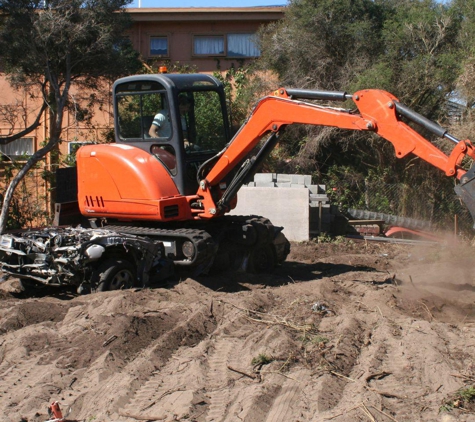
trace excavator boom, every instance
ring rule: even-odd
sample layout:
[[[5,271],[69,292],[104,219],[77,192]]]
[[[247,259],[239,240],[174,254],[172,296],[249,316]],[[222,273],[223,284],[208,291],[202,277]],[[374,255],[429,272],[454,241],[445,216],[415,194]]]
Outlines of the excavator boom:
[[[229,210],[231,199],[243,183],[231,183],[227,191],[222,194],[219,200],[215,201],[217,196],[214,190],[229,172],[242,161],[266,134],[271,133],[277,136],[280,129],[290,124],[306,124],[335,127],[343,129],[373,132],[392,143],[397,157],[402,158],[412,153],[443,171],[447,176],[454,177],[461,182],[455,189],[462,198],[475,218],[475,186],[470,185],[475,178],[475,169],[467,173],[461,166],[462,159],[466,156],[475,159],[474,147],[468,139],[460,141],[451,135],[442,127],[400,103],[398,99],[390,93],[380,90],[361,90],[352,95],[344,92],[298,90],[283,88],[260,100],[247,120],[232,140],[211,169],[201,181],[197,194],[202,197],[203,211],[199,218],[211,218],[224,213]],[[450,155],[447,155],[410,126],[410,121],[436,136],[450,140],[455,146]],[[358,111],[327,107],[301,100],[344,101],[352,99]],[[257,167],[250,164],[245,171],[251,173]],[[238,174],[241,182],[247,179],[249,174]]]

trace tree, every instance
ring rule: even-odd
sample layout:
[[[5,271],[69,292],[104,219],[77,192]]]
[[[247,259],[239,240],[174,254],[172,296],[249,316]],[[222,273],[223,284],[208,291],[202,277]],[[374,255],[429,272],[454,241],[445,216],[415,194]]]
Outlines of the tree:
[[[348,90],[359,75],[372,66],[385,49],[382,40],[382,32],[387,9],[377,2],[370,0],[290,0],[284,19],[266,27],[260,32],[260,45],[262,54],[258,62],[259,68],[273,70],[278,76],[280,86],[330,90]],[[294,160],[285,160],[288,171],[320,172],[316,158],[321,147],[330,143],[337,138],[353,143],[354,133],[350,138],[342,136],[341,131],[328,128],[322,128],[310,127],[288,127],[285,136],[285,150]]]
[[[0,0],[0,10],[3,20],[0,30],[0,49],[5,72],[12,87],[38,93],[41,105],[37,111],[37,115],[30,124],[10,136],[0,137],[0,144],[5,144],[28,134],[41,124],[43,112],[48,109],[50,117],[49,137],[44,145],[30,157],[25,165],[12,180],[6,191],[0,218],[0,232],[4,232],[8,213],[9,205],[16,187],[30,169],[57,146],[61,140],[65,113],[72,113],[76,118],[83,119],[100,99],[95,93],[106,80],[113,80],[120,76],[137,72],[141,65],[136,53],[125,36],[125,31],[131,23],[124,7],[132,0]],[[73,86],[76,91],[91,93],[87,97],[87,109],[81,101],[73,100],[71,93]]]
[[[460,62],[462,70],[458,78],[455,92],[454,92],[452,105],[455,109],[455,115],[453,119],[451,130],[460,138],[464,139],[468,137],[473,137],[475,125],[475,114],[473,110],[475,106],[475,27],[474,23],[475,15],[475,0],[453,0],[451,5],[454,15],[459,16],[460,26],[460,30],[458,33],[458,44],[461,52],[460,57]]]
[[[277,73],[281,82],[287,86],[297,86],[301,88],[317,88],[330,90],[337,89],[349,84],[355,76],[372,64],[382,51],[384,46],[381,39],[385,9],[377,2],[370,0],[290,0],[284,19],[268,26],[262,30],[260,40],[262,54],[260,62]]]

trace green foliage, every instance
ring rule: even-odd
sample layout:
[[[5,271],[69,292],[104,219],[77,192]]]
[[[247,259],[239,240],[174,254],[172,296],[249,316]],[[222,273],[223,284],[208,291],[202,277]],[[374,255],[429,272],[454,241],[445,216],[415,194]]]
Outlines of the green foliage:
[[[342,209],[346,209],[350,207],[364,207],[364,195],[365,183],[364,176],[353,168],[349,166],[342,166],[337,165],[330,167],[326,175],[327,194],[333,204],[337,205]]]
[[[450,411],[455,408],[466,409],[469,404],[473,404],[475,401],[475,386],[468,386],[458,390],[453,397],[448,400],[440,407],[439,411],[444,412]]]
[[[299,339],[305,344],[309,344],[316,345],[322,348],[329,342],[328,338],[318,334],[316,335],[312,335],[306,334]]]
[[[214,150],[219,151],[225,143],[225,136],[221,106],[219,96],[214,92],[196,92],[194,95],[194,102],[196,125],[196,131],[198,138],[196,142],[202,150]]]
[[[324,243],[341,244],[347,242],[347,239],[343,236],[334,236],[330,234],[323,232],[321,233],[320,233],[316,239],[315,239],[317,243]]]
[[[233,65],[229,70],[224,73],[218,72],[214,72],[214,76],[223,83],[228,103],[227,105],[231,126],[236,129],[242,125],[248,113],[248,107],[253,99],[253,93],[250,88],[253,75],[252,67],[241,67],[235,68]]]
[[[302,88],[323,87],[327,89],[337,89],[369,65],[383,48],[380,35],[382,30],[384,9],[376,2],[369,0],[292,0],[289,4],[285,19],[262,30],[260,40],[262,53],[261,62],[264,68],[269,68],[276,71],[284,85],[297,86]]]
[[[256,357],[253,358],[251,362],[252,365],[255,366],[261,366],[266,365],[274,361],[275,359],[271,356],[261,353]]]
[[[104,77],[115,78],[124,74],[137,71],[140,65],[137,54],[123,33],[131,23],[128,14],[116,12],[124,9],[131,0],[50,0],[43,9],[39,0],[0,0],[0,10],[5,16],[0,32],[0,46],[5,69],[15,83],[22,84],[33,78],[45,78],[62,86],[67,70],[77,82],[89,86],[95,84],[94,78]]]

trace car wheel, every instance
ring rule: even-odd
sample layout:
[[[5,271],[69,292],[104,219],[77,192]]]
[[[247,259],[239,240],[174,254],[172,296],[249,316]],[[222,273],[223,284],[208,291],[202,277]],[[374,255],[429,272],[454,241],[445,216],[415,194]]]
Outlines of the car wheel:
[[[97,287],[97,291],[105,291],[125,289],[134,287],[136,283],[136,268],[129,261],[116,259],[111,259],[106,261],[101,265],[99,267],[93,277],[92,281]]]

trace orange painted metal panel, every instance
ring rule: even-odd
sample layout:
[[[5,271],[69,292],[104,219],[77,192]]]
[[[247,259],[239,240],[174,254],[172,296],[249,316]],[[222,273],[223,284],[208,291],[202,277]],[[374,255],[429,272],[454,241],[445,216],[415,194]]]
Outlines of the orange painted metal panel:
[[[154,156],[138,148],[132,146],[116,144],[106,145],[89,145],[81,147],[77,154],[78,182],[78,196],[80,211],[84,216],[111,217],[133,219],[165,221],[191,219],[191,214],[187,198],[180,195],[178,190],[165,166]]]

